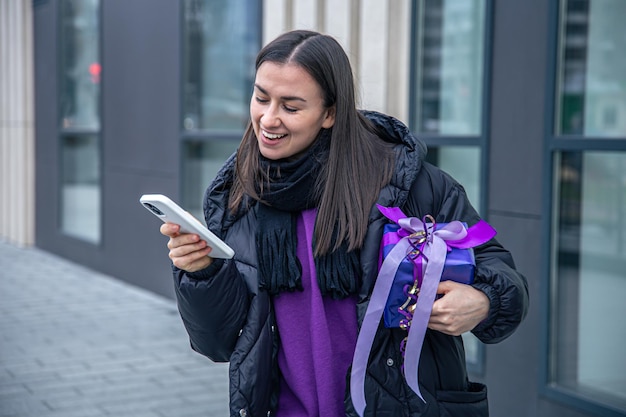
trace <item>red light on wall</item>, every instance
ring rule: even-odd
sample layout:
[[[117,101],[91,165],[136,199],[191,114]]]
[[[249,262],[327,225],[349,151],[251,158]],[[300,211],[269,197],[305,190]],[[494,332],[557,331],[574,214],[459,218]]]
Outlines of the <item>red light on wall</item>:
[[[91,76],[91,81],[94,83],[100,83],[101,66],[99,63],[95,62],[89,66],[89,72]]]

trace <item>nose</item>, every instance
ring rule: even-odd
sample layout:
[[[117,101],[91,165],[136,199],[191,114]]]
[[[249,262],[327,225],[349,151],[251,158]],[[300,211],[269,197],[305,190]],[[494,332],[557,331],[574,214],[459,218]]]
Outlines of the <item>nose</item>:
[[[281,122],[279,117],[278,106],[274,104],[270,104],[272,105],[267,106],[264,111],[260,120],[262,126],[269,128],[271,127],[275,127],[279,126]]]

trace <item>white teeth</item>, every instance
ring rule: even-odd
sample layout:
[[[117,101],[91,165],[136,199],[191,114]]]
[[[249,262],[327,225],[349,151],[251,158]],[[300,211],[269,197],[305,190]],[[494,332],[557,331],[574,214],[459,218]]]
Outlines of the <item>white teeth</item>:
[[[262,131],[263,135],[269,139],[278,139],[283,137],[287,135],[285,134],[271,134],[265,131]]]

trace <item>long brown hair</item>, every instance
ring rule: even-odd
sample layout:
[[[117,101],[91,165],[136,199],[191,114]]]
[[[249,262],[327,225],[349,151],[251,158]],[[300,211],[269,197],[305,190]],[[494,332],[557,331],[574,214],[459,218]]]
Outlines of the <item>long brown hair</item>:
[[[319,203],[315,231],[316,245],[314,252],[316,256],[336,250],[343,240],[347,241],[349,251],[361,247],[367,230],[369,213],[382,187],[390,181],[393,169],[393,153],[390,146],[378,137],[372,124],[357,111],[353,76],[349,60],[342,47],[334,38],[312,31],[297,30],[282,34],[263,48],[256,58],[256,70],[265,62],[297,64],[308,72],[322,88],[325,108],[335,107],[335,121],[331,133],[329,159],[319,177],[317,193]],[[256,200],[260,200],[259,191],[268,180],[267,174],[260,169],[258,143],[250,122],[237,153],[235,180],[231,190],[229,208],[234,211],[238,208],[246,194]],[[333,247],[333,233],[337,233]]]

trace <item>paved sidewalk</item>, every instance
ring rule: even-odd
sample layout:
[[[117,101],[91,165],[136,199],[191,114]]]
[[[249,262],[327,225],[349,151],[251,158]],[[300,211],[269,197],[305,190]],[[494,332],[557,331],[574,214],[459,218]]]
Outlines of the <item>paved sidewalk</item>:
[[[174,302],[34,248],[18,248],[0,240],[0,417],[99,417],[103,416],[130,417],[197,417],[228,416],[228,402],[227,365],[214,363],[192,351]]]

